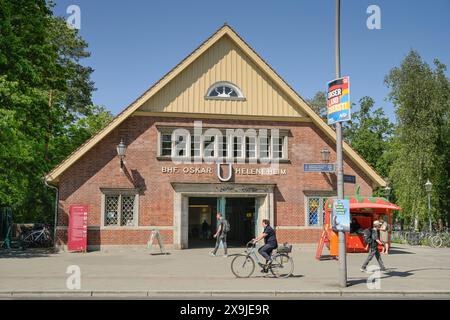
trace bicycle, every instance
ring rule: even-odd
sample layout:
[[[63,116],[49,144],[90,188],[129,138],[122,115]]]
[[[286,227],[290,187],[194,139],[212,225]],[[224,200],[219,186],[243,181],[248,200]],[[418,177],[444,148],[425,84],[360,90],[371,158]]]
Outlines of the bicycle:
[[[31,246],[47,246],[51,244],[52,242],[51,235],[48,227],[44,225],[41,229],[34,230],[28,231],[21,233],[20,238],[20,246],[23,250],[24,249]]]
[[[447,246],[447,248],[450,244],[450,236],[448,232],[442,232],[444,233],[440,233],[432,237],[430,242],[432,247],[437,248],[439,248],[443,246]]]
[[[277,252],[272,255],[272,262],[267,265],[259,262],[259,259],[256,253],[256,243],[252,241],[247,243],[245,252],[240,254],[235,255],[231,263],[231,272],[238,278],[247,278],[251,276],[255,269],[255,261],[261,268],[267,267],[276,278],[286,278],[292,275],[294,268],[294,264],[293,259],[288,255],[292,250],[292,245],[284,244],[277,248]]]

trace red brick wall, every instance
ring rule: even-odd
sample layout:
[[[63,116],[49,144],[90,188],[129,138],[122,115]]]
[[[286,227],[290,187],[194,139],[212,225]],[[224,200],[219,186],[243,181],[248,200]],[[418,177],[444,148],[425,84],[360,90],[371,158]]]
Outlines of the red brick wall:
[[[157,125],[184,126],[193,126],[193,119],[163,118],[138,116],[129,118],[62,174],[59,185],[60,195],[58,219],[58,226],[67,226],[68,218],[68,209],[70,204],[86,204],[89,208],[88,225],[92,227],[101,227],[101,188],[132,188],[134,183],[141,191],[139,198],[139,226],[173,226],[173,189],[170,182],[219,182],[213,165],[187,165],[191,166],[208,166],[213,168],[213,174],[207,175],[183,174],[161,174],[161,166],[173,166],[172,162],[157,159]],[[304,200],[304,192],[325,191],[332,191],[336,189],[336,178],[334,174],[311,173],[303,173],[303,163],[313,163],[322,162],[320,151],[325,147],[331,151],[330,162],[335,162],[334,143],[310,122],[274,122],[197,119],[203,121],[203,126],[226,127],[270,128],[289,129],[291,134],[288,139],[289,163],[281,163],[279,167],[287,169],[287,175],[278,176],[236,175],[232,181],[239,183],[276,183],[274,202],[275,210],[275,226],[305,226]],[[123,230],[89,230],[89,244],[95,245],[114,244],[146,244],[150,230]],[[372,195],[371,183],[367,176],[348,159],[344,159],[344,173],[356,175],[357,184],[345,184],[345,194],[350,195],[355,194],[355,187],[360,185],[360,195]],[[301,242],[316,242],[321,231],[317,229],[297,229],[291,230],[281,229],[277,231],[280,241]],[[127,145],[126,162],[126,174],[120,173],[116,147],[122,138]],[[172,231],[162,229],[161,233],[165,235],[165,242],[172,243]],[[67,233],[61,229],[58,233],[61,243],[67,243]],[[243,167],[261,167],[256,164],[236,164],[234,168]]]

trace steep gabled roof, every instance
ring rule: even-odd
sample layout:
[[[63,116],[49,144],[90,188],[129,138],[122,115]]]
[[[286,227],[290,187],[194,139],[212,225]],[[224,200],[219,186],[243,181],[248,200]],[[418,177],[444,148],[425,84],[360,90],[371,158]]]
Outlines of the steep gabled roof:
[[[228,25],[224,25],[189,55],[119,114],[104,128],[78,148],[50,172],[46,175],[45,179],[50,183],[57,184],[59,176],[87,152],[136,111],[147,101],[184,70],[207,50],[223,37],[227,36],[278,86],[293,100],[300,112],[306,114],[319,129],[327,136],[334,141],[336,141],[336,136],[335,131],[322,120],[309,106],[302,97],[283,80],[243,39]],[[385,186],[386,182],[377,174],[373,168],[346,143],[344,142],[343,148],[345,155],[355,163],[372,181],[374,186]]]

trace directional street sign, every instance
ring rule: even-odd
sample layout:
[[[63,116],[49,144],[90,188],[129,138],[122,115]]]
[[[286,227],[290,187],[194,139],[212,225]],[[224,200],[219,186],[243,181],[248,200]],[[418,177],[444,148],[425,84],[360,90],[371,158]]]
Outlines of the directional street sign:
[[[305,163],[304,166],[304,172],[335,172],[335,166],[334,164],[324,163]]]

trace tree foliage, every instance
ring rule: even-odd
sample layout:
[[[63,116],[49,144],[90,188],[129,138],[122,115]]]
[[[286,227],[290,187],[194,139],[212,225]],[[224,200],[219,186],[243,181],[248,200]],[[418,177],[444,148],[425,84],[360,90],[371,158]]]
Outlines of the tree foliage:
[[[401,213],[407,223],[417,220],[422,226],[428,226],[428,218],[427,195],[424,186],[428,178],[433,184],[432,198],[433,220],[445,217],[449,211],[449,135],[450,93],[450,86],[445,74],[446,67],[436,59],[434,63],[434,69],[424,62],[416,51],[411,51],[402,62],[400,67],[392,69],[385,80],[390,90],[389,98],[394,104],[397,120],[395,135],[391,150],[393,162],[389,172],[394,188],[398,203],[403,209]]]
[[[311,107],[323,120],[327,121],[327,104],[326,93],[323,91],[317,91],[313,98],[307,100],[308,103]]]
[[[93,71],[90,67],[83,66],[80,61],[89,56],[86,43],[75,30],[68,28],[63,18],[52,15],[52,7],[43,0],[0,0],[0,199],[0,205],[14,206],[15,221],[39,221],[52,222],[54,209],[54,193],[44,186],[43,177],[48,171],[104,125],[112,119],[111,114],[102,107],[93,106],[91,99],[94,86],[90,78]]]
[[[359,109],[352,112],[352,120],[344,128],[344,136],[346,141],[383,177],[387,177],[389,168],[388,154],[387,156],[389,143],[393,133],[394,125],[384,113],[382,108],[374,109],[374,100],[366,95],[359,100]]]

